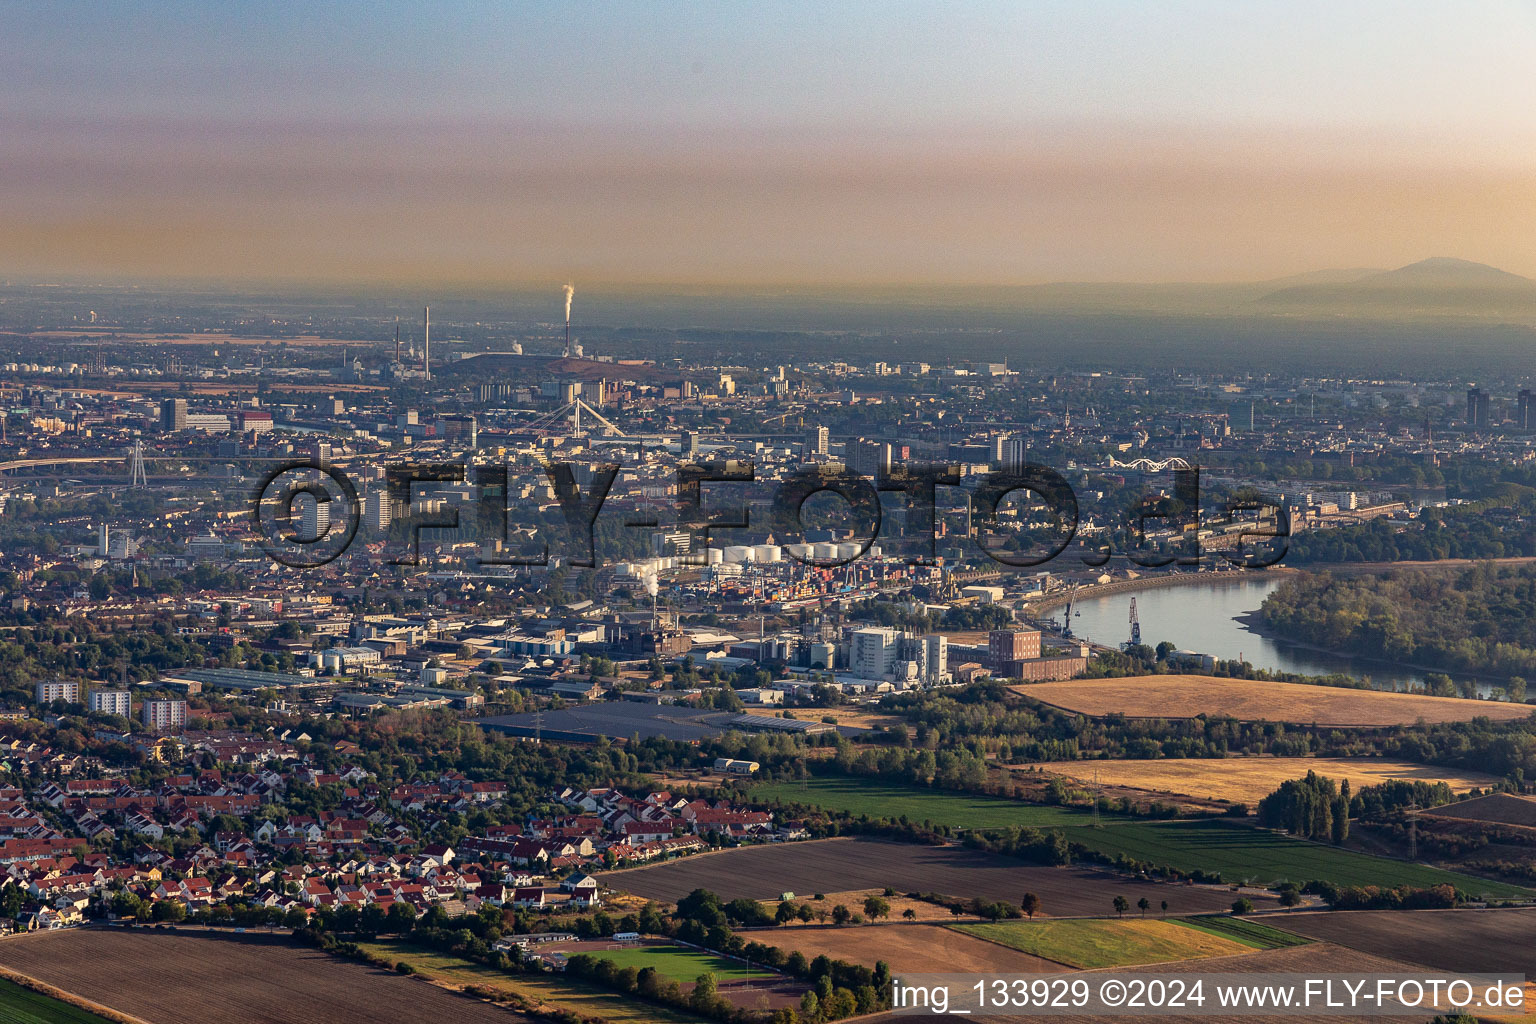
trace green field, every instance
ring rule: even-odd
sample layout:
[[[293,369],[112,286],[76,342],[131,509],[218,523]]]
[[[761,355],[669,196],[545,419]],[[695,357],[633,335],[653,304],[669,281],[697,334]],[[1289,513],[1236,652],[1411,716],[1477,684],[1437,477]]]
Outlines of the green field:
[[[82,1009],[37,993],[7,980],[0,979],[0,1020],[7,1024],[109,1024],[105,1019]]]
[[[1226,881],[1270,885],[1290,881],[1300,884],[1319,879],[1347,886],[1365,885],[1425,887],[1447,883],[1472,894],[1503,898],[1531,896],[1531,890],[1430,867],[1338,849],[1223,819],[1170,820],[1162,821],[1105,815],[1096,829],[1087,811],[1053,806],[1033,805],[997,797],[958,794],[855,778],[835,777],[785,783],[762,783],[750,791],[756,799],[794,802],[875,818],[907,817],[910,822],[973,829],[994,829],[1014,825],[1064,831],[1070,840],[1110,856],[1117,854],[1186,872],[1219,872]]]
[[[632,967],[638,970],[651,966],[665,979],[682,983],[692,983],[703,973],[712,972],[720,982],[767,976],[772,972],[766,970],[748,971],[743,963],[701,951],[678,946],[634,946],[608,950],[589,951],[592,956],[613,961],[618,968]]]
[[[1519,897],[1532,895],[1527,889],[1423,865],[1357,853],[1219,819],[1164,821],[1108,819],[1102,828],[1076,827],[1067,830],[1070,839],[1110,855],[1121,853],[1138,860],[1189,870],[1218,871],[1227,882],[1245,881],[1268,886],[1287,881],[1303,884],[1315,880],[1326,880],[1342,886],[1407,886],[1424,887],[1447,884],[1470,893],[1498,897]]]
[[[1251,946],[1233,939],[1166,921],[1135,919],[1068,919],[1047,921],[954,925],[952,929],[1066,965],[1085,969],[1170,962],[1251,952]]]
[[[805,780],[804,790],[799,782],[762,783],[751,787],[754,799],[798,803],[875,818],[906,818],[914,824],[928,823],[957,827],[988,829],[1015,825],[1039,828],[1063,828],[1087,822],[1086,813],[1062,807],[1026,804],[1004,798],[954,793],[856,778],[830,777]]]
[[[1263,950],[1308,944],[1313,940],[1268,926],[1246,918],[1218,916],[1202,916],[1191,918],[1176,918],[1174,923],[1226,938]]]

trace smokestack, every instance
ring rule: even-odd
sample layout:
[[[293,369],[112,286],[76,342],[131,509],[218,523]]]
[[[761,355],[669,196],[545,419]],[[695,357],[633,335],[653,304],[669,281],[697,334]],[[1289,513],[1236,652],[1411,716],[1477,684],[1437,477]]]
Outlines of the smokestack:
[[[569,358],[571,354],[570,332],[571,318],[571,308],[574,291],[573,283],[568,283],[564,285],[565,305],[565,338],[564,357]]]
[[[424,307],[424,337],[423,366],[425,379],[431,380],[430,365],[430,307]]]
[[[400,336],[398,315],[395,319],[395,346],[394,361],[397,365],[400,361]]]

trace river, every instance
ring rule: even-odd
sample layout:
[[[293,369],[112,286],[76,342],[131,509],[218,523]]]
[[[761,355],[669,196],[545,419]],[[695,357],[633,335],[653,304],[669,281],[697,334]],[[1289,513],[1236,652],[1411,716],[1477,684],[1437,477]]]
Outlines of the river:
[[[1243,579],[1224,578],[1205,584],[1187,584],[1081,600],[1072,626],[1076,635],[1114,647],[1129,640],[1129,608],[1132,597],[1136,598],[1143,643],[1153,647],[1166,640],[1180,648],[1214,656],[1223,660],[1244,659],[1256,668],[1310,675],[1345,673],[1358,677],[1368,676],[1384,688],[1422,681],[1422,674],[1409,669],[1305,649],[1256,634],[1237,621],[1237,617],[1258,609],[1266,596],[1281,584],[1277,578]]]

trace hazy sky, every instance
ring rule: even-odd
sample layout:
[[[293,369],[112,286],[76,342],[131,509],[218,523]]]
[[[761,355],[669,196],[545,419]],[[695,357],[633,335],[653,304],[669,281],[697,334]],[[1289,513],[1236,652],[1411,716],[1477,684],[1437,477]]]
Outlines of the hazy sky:
[[[234,276],[533,284],[562,281],[747,283],[1253,279],[1325,267],[1394,266],[1432,255],[1462,256],[1536,276],[1536,5],[1529,3],[941,3],[400,4],[135,3],[7,4],[0,9],[6,83],[0,98],[0,275]]]

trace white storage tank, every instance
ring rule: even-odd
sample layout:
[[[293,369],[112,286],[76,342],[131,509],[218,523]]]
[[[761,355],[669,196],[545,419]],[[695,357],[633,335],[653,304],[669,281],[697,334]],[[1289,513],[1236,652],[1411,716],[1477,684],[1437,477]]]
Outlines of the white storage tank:
[[[753,546],[754,561],[761,563],[774,563],[782,560],[782,550],[779,545],[762,544]]]
[[[801,559],[805,559],[811,557],[811,553],[812,545],[804,543],[795,543],[784,546],[784,551],[793,556]]]
[[[705,548],[705,560],[706,564],[713,565],[722,563],[723,559],[723,551],[719,548],[713,547]]]
[[[838,545],[831,543],[822,542],[811,545],[811,556],[814,560],[821,561],[834,561],[838,556]]]
[[[724,548],[724,561],[734,563],[745,563],[753,560],[753,548],[749,545],[734,545]]]
[[[851,560],[859,557],[863,549],[863,545],[859,543],[851,542],[837,544],[837,558],[841,560]]]

